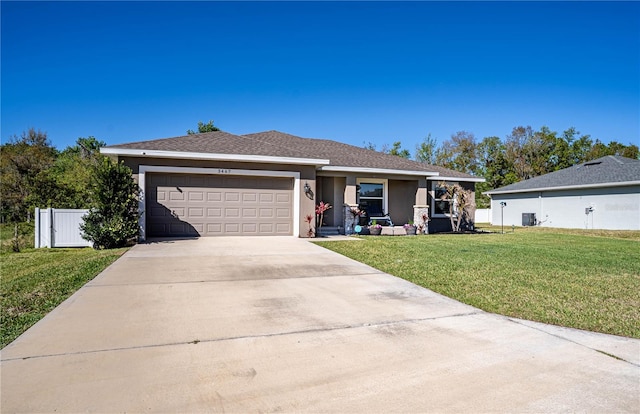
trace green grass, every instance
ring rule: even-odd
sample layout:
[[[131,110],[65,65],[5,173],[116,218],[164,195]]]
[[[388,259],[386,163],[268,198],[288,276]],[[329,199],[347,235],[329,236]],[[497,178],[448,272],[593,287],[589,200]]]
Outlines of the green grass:
[[[640,232],[583,231],[534,228],[509,228],[504,234],[434,235],[410,237],[395,237],[365,236],[363,241],[334,241],[317,243],[324,247],[447,296],[489,312],[557,325],[631,337],[640,339]]]
[[[0,241],[3,248],[0,254],[1,271],[0,288],[0,348],[4,347],[43,317],[124,253],[127,249],[119,249],[98,251],[90,248],[66,249],[42,249],[24,248],[18,253],[11,253],[11,248],[5,249],[4,246],[8,244],[4,235],[8,234],[13,238],[13,225],[10,232],[0,228]]]
[[[18,223],[18,245],[21,250],[27,248],[34,248],[34,222],[32,221],[29,223]],[[0,224],[0,253],[11,252],[13,248],[15,236],[15,224],[11,223]]]

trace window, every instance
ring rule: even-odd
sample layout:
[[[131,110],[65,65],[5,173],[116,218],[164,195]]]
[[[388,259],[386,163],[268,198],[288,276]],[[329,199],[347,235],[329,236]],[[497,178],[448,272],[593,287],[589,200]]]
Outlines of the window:
[[[456,208],[455,197],[453,200],[447,197],[446,189],[439,184],[434,182],[433,185],[432,216],[437,217],[450,217],[450,209],[451,203],[455,203],[453,205],[454,210],[453,211],[455,216],[457,213]],[[457,184],[452,182],[447,182],[447,184]]]
[[[359,204],[360,208],[366,211],[369,217],[383,216],[387,211],[387,180],[373,179],[358,179],[356,189],[357,203]]]

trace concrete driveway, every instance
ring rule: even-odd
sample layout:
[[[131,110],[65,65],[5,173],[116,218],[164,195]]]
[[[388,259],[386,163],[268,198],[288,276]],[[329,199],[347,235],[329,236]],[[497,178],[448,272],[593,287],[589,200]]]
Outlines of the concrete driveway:
[[[348,259],[299,238],[212,238],[166,241],[138,245],[1,352],[1,412],[455,412],[640,412],[640,341],[537,324],[485,313]]]

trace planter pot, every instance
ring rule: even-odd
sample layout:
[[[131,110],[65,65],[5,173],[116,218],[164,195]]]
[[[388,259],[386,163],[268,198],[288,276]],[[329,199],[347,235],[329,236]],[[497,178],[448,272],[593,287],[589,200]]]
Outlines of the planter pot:
[[[380,228],[376,228],[370,227],[369,229],[370,235],[380,235],[382,229]]]
[[[416,235],[417,227],[415,226],[408,226],[410,227],[405,227],[406,234],[409,235]]]

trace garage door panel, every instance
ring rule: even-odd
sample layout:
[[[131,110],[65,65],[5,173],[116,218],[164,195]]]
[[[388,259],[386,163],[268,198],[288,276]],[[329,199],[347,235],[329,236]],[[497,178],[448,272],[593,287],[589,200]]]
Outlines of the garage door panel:
[[[151,216],[152,217],[164,217],[169,214],[168,210],[166,208],[162,207],[155,207],[150,209],[149,213]]]
[[[188,210],[188,217],[191,218],[203,218],[204,216],[204,208],[191,208],[191,206]]]
[[[180,191],[170,191],[169,194],[169,200],[174,201],[183,201],[184,199],[184,193]]]
[[[257,234],[258,232],[258,228],[257,223],[243,223],[242,226],[242,232],[245,234]]]
[[[265,219],[269,218],[273,218],[275,217],[274,210],[271,208],[260,208],[260,218],[265,218]]]
[[[240,233],[240,227],[239,223],[234,222],[232,223],[224,223],[224,232],[231,235],[236,235]]]
[[[272,203],[274,199],[274,194],[270,193],[260,193],[259,196],[260,202],[263,203]]]
[[[225,202],[239,202],[240,200],[240,193],[238,192],[233,191],[231,192],[225,192],[224,197]]]
[[[222,192],[216,191],[207,191],[207,201],[214,202],[218,202],[222,201]]]
[[[163,223],[151,223],[147,230],[152,234],[164,234],[168,232],[167,226]]]
[[[150,236],[171,236],[194,235],[206,236],[229,235],[291,235],[293,227],[293,180],[289,178],[209,176],[205,175],[147,173],[147,230]]]
[[[222,208],[207,208],[207,217],[210,218],[218,218],[222,217]]]
[[[219,176],[205,176],[206,178],[206,182],[205,187],[224,187],[224,181],[223,177]]]
[[[206,176],[199,175],[195,175],[193,176],[189,176],[189,180],[188,182],[189,186],[194,187],[207,187],[208,185],[207,181],[208,181]]]
[[[222,233],[222,224],[220,223],[207,223],[206,226],[206,233],[213,234],[218,234]]]
[[[245,218],[257,218],[257,209],[255,208],[243,208],[242,211],[242,217]]]
[[[257,194],[253,192],[249,192],[251,193],[243,193],[242,196],[242,201],[246,203],[255,203],[257,200]]]
[[[291,198],[289,194],[283,193],[280,193],[276,194],[276,202],[279,203],[285,203],[287,204],[291,202]]]
[[[292,230],[291,225],[287,223],[277,223],[276,226],[276,231],[274,231],[278,234],[291,234]]]
[[[184,178],[177,175],[169,175],[167,180],[166,183],[167,186],[179,186],[187,184]]]
[[[204,201],[204,192],[200,191],[192,191],[194,192],[189,192],[188,196],[188,200],[191,201]]]

